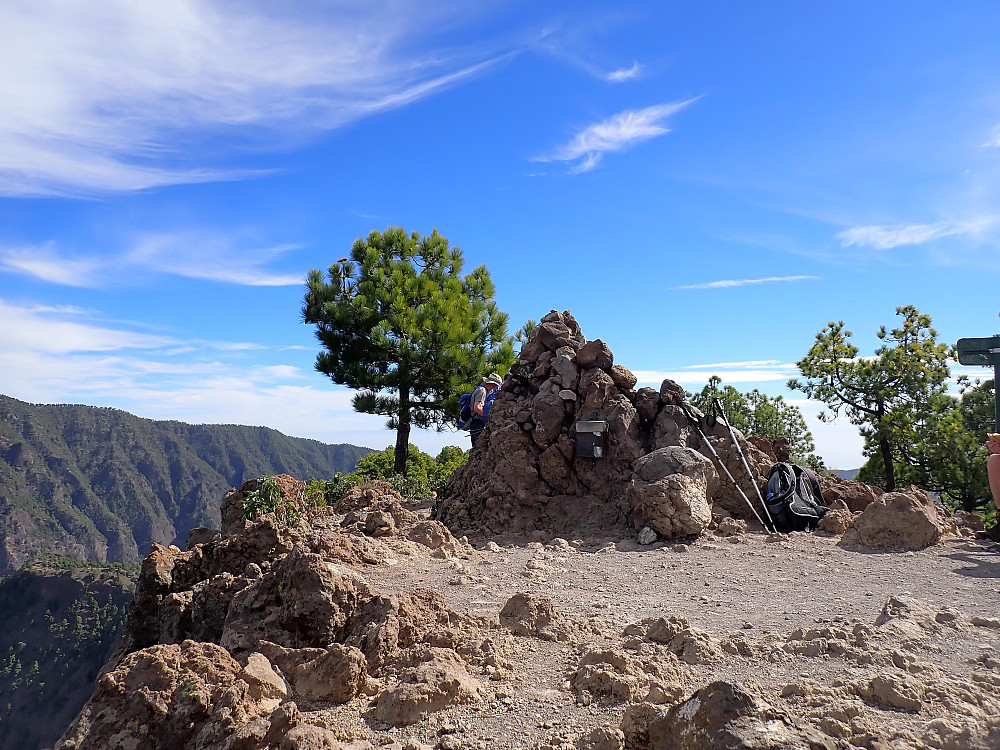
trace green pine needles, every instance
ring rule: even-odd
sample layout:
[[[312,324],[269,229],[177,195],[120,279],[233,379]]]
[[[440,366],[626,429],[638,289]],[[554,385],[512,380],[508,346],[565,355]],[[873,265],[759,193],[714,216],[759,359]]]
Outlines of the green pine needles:
[[[374,231],[354,242],[349,256],[329,266],[326,280],[318,269],[309,272],[302,312],[304,323],[316,325],[316,335],[324,350],[317,355],[315,368],[336,382],[358,391],[352,402],[355,411],[386,416],[388,429],[397,430],[393,472],[405,475],[410,428],[445,429],[457,417],[459,392],[492,371],[504,375],[515,360],[513,340],[507,333],[508,316],[496,307],[494,286],[484,265],[463,276],[463,253],[435,230],[428,237],[393,226],[382,232]]]

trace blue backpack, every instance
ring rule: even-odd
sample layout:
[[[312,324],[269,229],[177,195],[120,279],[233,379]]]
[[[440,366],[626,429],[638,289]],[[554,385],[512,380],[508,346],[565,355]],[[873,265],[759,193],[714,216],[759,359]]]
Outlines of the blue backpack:
[[[457,428],[468,431],[471,427],[471,422],[475,415],[472,411],[471,397],[472,393],[460,395],[459,402],[460,413],[457,423]],[[494,401],[500,389],[496,388],[487,392],[484,403],[482,420],[484,424],[488,419],[489,412]]]
[[[463,430],[469,430],[472,418],[471,401],[471,393],[461,394],[459,401],[460,412],[457,427]]]

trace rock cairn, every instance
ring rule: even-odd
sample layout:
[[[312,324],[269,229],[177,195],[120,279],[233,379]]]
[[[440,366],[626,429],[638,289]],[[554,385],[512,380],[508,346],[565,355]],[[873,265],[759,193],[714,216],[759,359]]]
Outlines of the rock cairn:
[[[649,528],[664,539],[697,535],[711,524],[713,515],[755,519],[745,500],[719,469],[685,410],[700,420],[704,415],[684,400],[684,389],[673,380],[664,380],[659,389],[635,387],[638,378],[626,367],[615,363],[612,351],[602,339],[588,341],[570,312],[552,312],[543,317],[505,380],[490,413],[490,421],[467,465],[456,472],[437,509],[437,517],[457,533],[494,536],[540,533],[580,536]],[[761,485],[773,460],[737,432],[736,436],[754,474],[749,478],[724,423],[703,420],[701,430],[761,514],[753,483]],[[577,449],[578,423],[604,420],[608,424],[600,458],[580,456]]]

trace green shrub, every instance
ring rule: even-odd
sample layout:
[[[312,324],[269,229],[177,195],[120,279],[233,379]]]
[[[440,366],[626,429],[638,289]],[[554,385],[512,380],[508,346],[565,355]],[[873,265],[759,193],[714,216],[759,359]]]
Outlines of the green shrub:
[[[280,487],[273,477],[260,477],[258,481],[257,489],[249,492],[243,498],[241,519],[245,521],[254,520],[267,513],[276,513],[279,517],[283,517],[286,525],[290,527],[299,521],[299,512],[294,502],[289,499],[282,497]]]

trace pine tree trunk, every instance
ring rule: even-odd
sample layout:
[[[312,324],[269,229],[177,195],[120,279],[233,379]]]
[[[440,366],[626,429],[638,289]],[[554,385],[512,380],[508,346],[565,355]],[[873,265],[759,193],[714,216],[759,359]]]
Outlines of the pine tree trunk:
[[[394,473],[405,476],[407,472],[407,465],[410,428],[410,412],[409,387],[400,389],[398,424],[394,457]]]
[[[887,492],[893,492],[896,488],[895,484],[896,480],[890,444],[886,438],[882,437],[879,441],[880,452],[884,463],[884,474]]]

